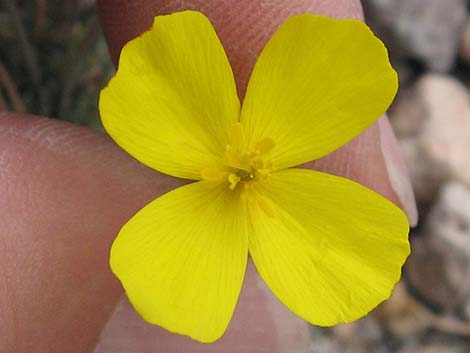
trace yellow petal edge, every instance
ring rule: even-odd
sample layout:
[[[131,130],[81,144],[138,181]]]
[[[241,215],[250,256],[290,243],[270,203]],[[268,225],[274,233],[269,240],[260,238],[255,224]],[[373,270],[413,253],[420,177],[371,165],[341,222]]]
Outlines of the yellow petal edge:
[[[106,130],[116,143],[134,157],[148,166],[166,174],[177,177],[196,180],[200,179],[200,172],[203,168],[217,163],[222,156],[228,138],[227,134],[230,126],[239,119],[240,107],[233,74],[225,52],[209,20],[201,12],[185,11],[169,15],[156,17],[151,29],[126,44],[121,53],[117,73],[100,93],[99,108],[102,122]]]
[[[254,230],[249,237],[249,248],[250,254],[260,274],[276,296],[292,311],[314,325],[327,326],[353,321],[365,315],[384,300],[388,299],[394,286],[400,278],[402,266],[410,252],[408,238],[409,224],[403,211],[386,198],[363,186],[350,180],[324,173],[302,169],[288,169],[274,173],[263,183],[253,186],[254,200],[258,194],[264,197],[262,208],[257,202],[250,203],[249,213]]]
[[[194,339],[205,343],[215,341],[224,333],[232,316],[241,288],[246,267],[248,250],[246,206],[237,193],[227,192],[226,188],[219,185],[215,187],[210,182],[201,181],[180,187],[160,197],[142,209],[124,225],[112,246],[110,261],[112,271],[120,280],[132,305],[143,318],[153,324],[159,325],[172,332],[188,335]]]
[[[311,14],[304,14],[289,18],[280,27],[263,49],[251,75],[242,109],[241,122],[245,127],[249,145],[266,138],[272,139],[277,147],[272,152],[273,167],[278,170],[299,165],[319,158],[344,145],[367,128],[388,108],[396,94],[398,86],[397,74],[389,62],[387,50],[383,44],[361,20],[339,20]]]

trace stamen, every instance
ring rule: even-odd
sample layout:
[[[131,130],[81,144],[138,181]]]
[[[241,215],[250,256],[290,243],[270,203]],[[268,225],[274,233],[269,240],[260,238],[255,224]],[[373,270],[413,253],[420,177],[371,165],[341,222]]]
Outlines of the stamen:
[[[259,179],[263,179],[267,178],[271,170],[272,162],[265,160],[266,155],[274,148],[275,144],[273,140],[269,138],[263,138],[249,148],[248,149],[247,142],[242,124],[238,122],[231,125],[228,134],[228,143],[225,148],[224,155],[225,172],[214,170],[207,170],[203,171],[203,178],[207,180],[227,180],[229,185],[229,190],[234,190],[238,185],[242,185],[244,189],[248,189],[249,185]]]
[[[250,160],[247,155],[244,155],[239,152],[232,147],[231,145],[227,145],[226,147],[225,154],[226,161],[228,166],[229,166],[236,169],[241,169],[247,171],[251,170],[250,169]]]
[[[274,148],[275,144],[273,140],[269,138],[263,138],[263,139],[256,143],[254,147],[254,152],[259,155],[263,155],[268,153]]]
[[[271,171],[268,169],[258,169],[257,172],[258,179],[262,179],[265,180],[269,175]]]
[[[272,160],[267,159],[269,160],[264,160],[264,169],[268,170],[272,170],[273,168],[273,164]]]
[[[251,164],[252,164],[253,168],[257,170],[263,168],[263,161],[260,159],[256,159],[254,160],[253,160]]]
[[[240,161],[239,154],[231,145],[227,145],[226,148],[225,153],[225,157],[228,165],[234,168],[239,168],[241,164]]]
[[[229,175],[227,179],[229,182],[230,183],[229,188],[230,190],[234,190],[238,183],[240,182],[241,178],[237,175],[232,173],[232,174]]]
[[[237,122],[232,125],[229,131],[229,140],[230,144],[235,150],[240,151],[243,145],[245,140],[244,131],[243,127],[241,123]]]

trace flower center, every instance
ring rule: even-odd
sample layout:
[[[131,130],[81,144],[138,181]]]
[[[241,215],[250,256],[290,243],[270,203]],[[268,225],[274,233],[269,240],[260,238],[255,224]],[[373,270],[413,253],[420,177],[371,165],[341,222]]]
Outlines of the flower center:
[[[239,184],[248,187],[249,183],[267,177],[272,168],[272,163],[267,157],[276,144],[269,138],[265,138],[256,143],[252,148],[247,148],[245,144],[245,139],[243,127],[240,123],[234,123],[229,132],[229,144],[227,144],[224,155],[223,166],[221,169],[217,168],[205,168],[201,173],[203,179],[211,181],[219,181],[226,180],[229,189],[234,190]]]

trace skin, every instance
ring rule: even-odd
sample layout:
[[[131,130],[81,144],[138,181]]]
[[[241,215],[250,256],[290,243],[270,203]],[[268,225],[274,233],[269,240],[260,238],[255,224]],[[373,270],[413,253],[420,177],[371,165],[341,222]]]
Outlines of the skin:
[[[42,117],[0,112],[0,265],[0,352],[9,353],[37,352],[90,353],[99,344],[96,352],[168,352],[282,352],[289,348],[291,352],[305,352],[309,343],[307,324],[290,313],[269,292],[250,265],[236,312],[225,336],[214,345],[204,346],[145,323],[136,315],[122,296],[120,284],[108,268],[108,253],[111,243],[122,225],[143,206],[160,195],[183,183],[183,181],[163,175],[140,164],[114,144],[106,135],[89,129]],[[252,67],[260,50],[279,24],[290,15],[309,11],[329,16],[363,18],[359,2],[351,0],[271,1],[262,0],[230,1],[119,1],[103,0],[98,2],[100,16],[112,59],[116,62],[122,45],[149,27],[155,15],[192,8],[203,11],[213,22],[232,63],[241,98]],[[384,195],[405,209],[412,223],[416,222],[416,209],[408,178],[387,120],[383,117],[359,137],[330,155],[305,166],[354,179]]]

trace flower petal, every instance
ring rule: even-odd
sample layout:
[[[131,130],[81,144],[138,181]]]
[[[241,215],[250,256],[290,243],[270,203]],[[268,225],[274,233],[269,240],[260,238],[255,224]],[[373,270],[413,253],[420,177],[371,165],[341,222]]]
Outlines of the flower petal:
[[[241,123],[245,126],[251,146],[264,138],[270,138],[277,144],[271,153],[275,169],[283,169],[316,159],[342,146],[363,131],[385,111],[392,101],[396,93],[398,84],[396,74],[389,62],[386,48],[363,22],[356,20],[340,20],[309,14],[305,14],[290,18],[280,27],[263,50],[255,66],[249,82],[246,97],[242,109]]]
[[[212,166],[221,158],[227,142],[227,132],[230,126],[239,119],[240,107],[232,71],[223,48],[209,20],[199,12],[186,11],[165,16],[156,17],[152,29],[125,45],[121,52],[118,71],[107,87],[101,91],[99,106],[102,122],[107,131],[120,146],[143,163],[159,171],[173,176],[198,180],[202,169]]]
[[[138,212],[122,229],[112,246],[110,263],[112,270],[121,281],[132,304],[144,319],[154,324],[159,325],[173,332],[188,335],[197,340],[204,342],[214,341],[224,333],[232,315],[240,292],[247,261],[248,245],[246,225],[246,206],[239,198],[237,192],[230,192],[226,186],[217,186],[213,183],[202,181],[178,188],[157,199]]]
[[[250,203],[250,212],[255,233],[249,235],[249,248],[250,254],[260,274],[277,297],[296,314],[315,325],[326,326],[355,320],[363,316],[389,296],[395,284],[399,280],[402,266],[409,253],[409,244],[407,238],[409,226],[405,215],[397,206],[378,194],[352,181],[324,173],[300,169],[290,169],[274,173],[266,182],[253,188],[253,197],[264,201]]]

